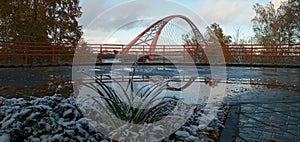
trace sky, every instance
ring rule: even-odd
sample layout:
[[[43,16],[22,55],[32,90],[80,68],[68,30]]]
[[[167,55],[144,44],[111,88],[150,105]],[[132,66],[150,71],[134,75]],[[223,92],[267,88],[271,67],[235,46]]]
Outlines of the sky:
[[[205,27],[214,22],[218,23],[223,30],[225,35],[235,36],[238,28],[240,31],[240,38],[248,39],[253,35],[251,19],[256,15],[252,8],[255,3],[259,3],[265,5],[271,1],[274,4],[275,8],[278,8],[282,0],[136,0],[80,0],[80,4],[83,13],[79,20],[79,24],[83,26],[84,38],[88,43],[110,43],[127,44],[135,37],[145,29],[152,23],[159,19],[169,15],[178,14],[186,16],[192,20],[201,32],[204,32]],[[174,24],[183,29],[186,29],[180,21],[175,21]],[[172,28],[168,30],[172,33]]]

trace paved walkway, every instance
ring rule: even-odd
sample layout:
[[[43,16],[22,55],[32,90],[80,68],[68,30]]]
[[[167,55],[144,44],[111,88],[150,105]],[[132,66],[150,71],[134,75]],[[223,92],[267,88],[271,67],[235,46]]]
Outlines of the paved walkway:
[[[255,89],[236,96],[225,99],[225,102],[230,104],[232,106],[227,119],[219,141],[235,141],[239,142],[258,141],[277,141],[300,142],[300,92],[283,89]]]

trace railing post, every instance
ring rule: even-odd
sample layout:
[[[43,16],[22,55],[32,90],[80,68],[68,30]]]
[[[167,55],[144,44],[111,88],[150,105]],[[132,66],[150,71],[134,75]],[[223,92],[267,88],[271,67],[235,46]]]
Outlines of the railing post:
[[[25,49],[24,53],[25,51],[25,56],[24,54],[25,58],[24,56],[24,62],[26,66],[28,63],[28,50],[27,43],[25,41],[24,51]]]
[[[278,65],[278,44],[276,44],[275,55],[275,64]]]
[[[166,56],[165,51],[166,53],[165,49],[165,45],[163,45],[163,64],[165,64],[165,58]]]
[[[99,63],[102,64],[103,60],[103,48],[101,43],[100,46],[100,50]]]
[[[142,63],[145,64],[145,60],[143,58],[146,58],[144,57],[145,55],[145,45],[142,45],[142,59]]]
[[[252,65],[253,61],[253,44],[251,44],[250,55],[250,65]]]
[[[124,56],[123,52],[121,53],[122,55],[121,56],[122,58],[121,61],[122,59],[121,63],[124,64]],[[121,47],[121,51],[124,51],[123,50],[123,44]]]
[[[186,52],[187,52],[186,49],[185,45],[183,45],[184,50],[184,54],[182,55],[184,55],[183,59],[184,57],[183,62],[184,64],[186,61],[186,55],[187,57]]]
[[[54,54],[54,48],[53,44],[51,44],[52,52],[52,66],[54,63],[54,56],[55,52]]]

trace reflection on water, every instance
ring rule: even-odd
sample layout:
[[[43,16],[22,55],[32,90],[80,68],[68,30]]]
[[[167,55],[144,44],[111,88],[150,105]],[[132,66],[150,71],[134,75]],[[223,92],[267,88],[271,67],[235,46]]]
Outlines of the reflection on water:
[[[27,97],[31,95],[40,96],[51,95],[56,92],[59,91],[65,95],[69,95],[72,91],[71,75],[72,67],[64,66],[66,67],[39,67],[17,68],[0,68],[0,75],[1,79],[0,84],[0,95],[7,97]],[[211,79],[211,72],[209,66],[197,66],[198,76],[195,81],[202,85],[213,86],[217,85],[220,83],[235,84],[237,85],[242,84],[276,88],[284,88],[292,90],[300,91],[300,68],[281,68],[235,67],[227,67],[227,79],[225,80]],[[180,79],[186,82],[190,77],[189,66],[183,66],[184,71],[173,66],[139,66],[134,77],[136,80],[145,81],[149,80],[149,77],[168,79]],[[129,73],[133,70],[129,67],[123,66],[114,67],[112,70],[110,66],[98,66],[92,69],[90,67],[90,72],[93,72],[98,75],[103,74],[114,76],[126,81],[132,74]]]
[[[69,96],[72,91],[71,74],[71,67],[18,67],[16,68],[0,68],[0,79],[1,77],[0,86],[0,95],[8,98],[17,97],[29,98],[31,96],[49,96],[55,93],[60,93],[65,96]]]

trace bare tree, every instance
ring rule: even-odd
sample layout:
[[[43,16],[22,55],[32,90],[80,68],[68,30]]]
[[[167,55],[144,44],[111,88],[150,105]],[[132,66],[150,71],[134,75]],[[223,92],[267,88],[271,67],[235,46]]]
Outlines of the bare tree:
[[[241,26],[240,26],[236,28],[234,28],[235,32],[235,35],[233,35],[233,43],[238,44],[240,44],[240,41],[244,39],[239,38],[241,37],[241,33],[242,29],[241,31]]]

